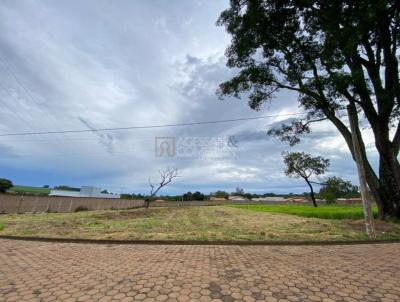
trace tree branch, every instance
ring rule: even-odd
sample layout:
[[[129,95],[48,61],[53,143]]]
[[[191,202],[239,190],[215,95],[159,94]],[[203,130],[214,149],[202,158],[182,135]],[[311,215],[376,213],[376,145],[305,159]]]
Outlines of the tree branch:
[[[157,188],[152,184],[149,176],[149,184],[151,188],[150,197],[151,198],[155,196],[157,196],[156,195],[160,189],[171,183],[174,178],[178,177],[178,171],[176,168],[174,169],[167,168],[166,170],[162,171],[160,170],[159,172],[161,180],[160,181],[157,187]]]

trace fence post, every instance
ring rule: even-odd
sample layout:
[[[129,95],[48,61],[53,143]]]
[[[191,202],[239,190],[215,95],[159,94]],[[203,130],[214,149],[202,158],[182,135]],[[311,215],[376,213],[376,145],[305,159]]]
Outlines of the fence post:
[[[69,212],[72,212],[72,205],[73,199],[72,198],[70,199]]]
[[[62,200],[60,197],[58,206],[57,210],[58,214],[60,212],[61,204]]]
[[[50,205],[51,199],[50,197],[47,204],[46,211],[44,212],[48,213],[50,210]]]
[[[20,212],[20,209],[22,202],[24,194],[25,193],[22,193],[21,198],[20,198],[17,210],[17,214],[21,213]]]
[[[36,213],[36,209],[39,197],[37,196],[35,200],[34,207],[33,205],[32,213]]]

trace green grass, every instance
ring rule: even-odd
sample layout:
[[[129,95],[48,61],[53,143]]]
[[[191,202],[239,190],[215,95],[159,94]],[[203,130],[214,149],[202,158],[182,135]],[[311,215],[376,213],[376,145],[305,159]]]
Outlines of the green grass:
[[[308,205],[229,205],[226,207],[230,207],[260,212],[278,213],[294,215],[304,217],[310,217],[324,219],[364,219],[363,209],[361,205],[345,205],[341,206],[335,205],[322,205],[316,208],[312,206]],[[375,217],[377,214],[377,210],[376,208],[372,209]]]
[[[10,189],[10,191],[19,192],[29,193],[34,194],[49,194],[50,192],[50,188],[37,187],[29,186],[16,185]]]
[[[0,230],[1,232],[4,228],[4,224],[0,224]]]

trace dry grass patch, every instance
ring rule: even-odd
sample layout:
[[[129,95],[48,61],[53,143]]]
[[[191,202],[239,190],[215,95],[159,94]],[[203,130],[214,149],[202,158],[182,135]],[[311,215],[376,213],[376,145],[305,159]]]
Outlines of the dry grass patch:
[[[33,214],[13,215],[0,215],[0,224],[5,227],[0,231],[1,235],[94,239],[169,240],[322,240],[349,240],[366,239],[362,225],[362,221],[334,220],[301,217],[277,213],[255,212],[242,209],[215,206],[211,207],[156,208],[121,211],[101,211],[70,213]],[[400,225],[389,223],[384,224],[378,223],[379,239],[400,238]]]

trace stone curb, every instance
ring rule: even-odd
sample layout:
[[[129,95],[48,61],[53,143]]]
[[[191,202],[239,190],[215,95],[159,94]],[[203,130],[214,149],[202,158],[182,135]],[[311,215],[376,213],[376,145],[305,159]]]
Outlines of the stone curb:
[[[366,240],[332,241],[218,241],[178,240],[108,240],[86,239],[55,238],[43,237],[32,237],[14,236],[0,235],[0,239],[46,242],[61,243],[97,244],[116,245],[129,245],[127,244],[136,245],[218,245],[225,246],[229,245],[244,246],[321,246],[344,245],[354,245],[377,244],[383,244],[400,243],[400,239],[388,240]]]

